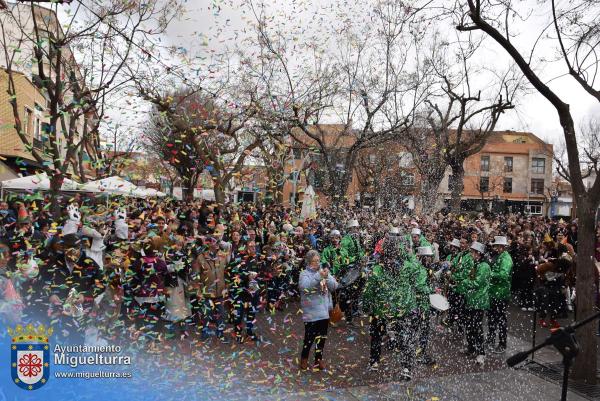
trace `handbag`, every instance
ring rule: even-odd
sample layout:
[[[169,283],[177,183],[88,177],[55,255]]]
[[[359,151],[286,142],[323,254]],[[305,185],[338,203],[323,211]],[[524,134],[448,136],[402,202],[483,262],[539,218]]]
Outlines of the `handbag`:
[[[334,308],[329,311],[329,315],[330,323],[336,323],[342,320],[343,314],[338,301],[336,304]],[[336,300],[337,302],[337,298],[336,296]]]

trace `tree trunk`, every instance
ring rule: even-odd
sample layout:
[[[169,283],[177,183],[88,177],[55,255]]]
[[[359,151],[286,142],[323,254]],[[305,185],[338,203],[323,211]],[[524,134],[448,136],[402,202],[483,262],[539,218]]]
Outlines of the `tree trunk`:
[[[61,214],[60,201],[61,196],[60,192],[62,185],[64,181],[64,174],[60,173],[53,173],[50,177],[50,195],[51,199],[50,212],[56,221],[60,218]]]
[[[451,197],[450,206],[452,213],[459,213],[461,209],[461,199],[464,187],[464,175],[465,173],[463,165],[463,160],[459,162],[451,164],[452,174],[450,178]]]
[[[225,195],[225,191],[222,184],[217,181],[215,181],[214,189],[215,199],[215,200],[219,206],[223,206],[225,203],[226,196]]]
[[[435,211],[438,197],[438,192],[439,182],[433,182],[430,180],[423,180],[421,187],[421,192],[420,196],[421,200],[421,213],[424,215],[429,215]]]
[[[182,200],[187,201],[193,200],[194,190],[195,186],[195,182],[191,182],[193,181],[192,177],[187,177],[185,176],[180,178],[182,178]]]
[[[439,195],[439,187],[443,178],[445,169],[437,168],[432,168],[430,172],[426,174],[421,174],[421,192],[420,196],[421,202],[421,213],[428,215],[436,211],[436,206]]]
[[[578,245],[576,261],[576,302],[577,320],[583,320],[596,312],[596,302],[595,251],[595,232],[594,225],[596,209],[599,205],[594,205],[587,199],[589,195],[578,197],[577,201],[579,214],[578,221]],[[596,384],[597,360],[597,339],[596,335],[598,327],[597,321],[593,321],[577,330],[576,336],[580,346],[579,354],[573,365],[572,378],[588,384]]]

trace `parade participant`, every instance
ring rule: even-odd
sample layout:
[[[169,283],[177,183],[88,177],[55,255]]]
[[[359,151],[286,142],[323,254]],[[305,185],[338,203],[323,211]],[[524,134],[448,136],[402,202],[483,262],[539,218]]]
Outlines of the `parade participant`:
[[[8,244],[4,239],[0,239],[0,318],[5,322],[12,324],[21,322],[24,305],[20,294],[17,290],[12,278],[12,273],[15,269],[15,260],[12,255]]]
[[[335,229],[329,233],[329,244],[323,251],[321,257],[321,263],[326,264],[331,267],[331,272],[338,281],[346,274],[348,266],[350,265],[350,257],[346,248],[341,246],[341,233]],[[351,304],[353,299],[351,294],[340,288],[334,295],[334,304],[340,303],[340,307],[344,313],[345,319],[347,324],[352,324],[353,317]]]
[[[353,321],[353,316],[358,314],[358,301],[361,291],[364,286],[364,280],[361,273],[361,269],[365,261],[365,254],[361,242],[359,228],[359,222],[355,219],[350,219],[347,225],[348,233],[341,239],[341,246],[346,249],[349,256],[349,262],[354,272],[348,274],[353,276],[348,282],[344,282],[344,296],[346,300],[346,322],[351,325]]]
[[[464,332],[466,321],[465,290],[462,283],[472,269],[474,262],[470,252],[468,242],[466,238],[462,238],[459,240],[452,240],[452,246],[460,248],[451,260],[451,266],[449,274],[449,302],[451,306],[450,313],[450,326],[455,326],[455,332],[460,333]]]
[[[290,262],[292,268],[290,280],[290,290],[293,295],[299,295],[298,288],[298,282],[300,273],[302,269],[302,265],[305,255],[313,247],[309,239],[305,234],[302,226],[297,226],[294,230],[294,234],[291,238],[292,243],[291,247],[293,252],[293,258]]]
[[[103,277],[98,266],[92,259],[85,257],[82,251],[82,244],[80,238],[74,234],[69,234],[64,236],[59,240],[61,252],[55,254],[52,259],[47,261],[44,275],[46,276],[46,290],[49,296],[52,317],[56,319],[61,329],[56,331],[72,344],[82,344],[84,340],[84,332],[90,322],[89,312],[93,305],[94,299],[104,291]]]
[[[131,265],[132,276],[129,284],[131,288],[134,302],[132,306],[135,320],[135,327],[138,332],[151,347],[159,340],[164,327],[165,299],[166,292],[165,287],[165,280],[168,273],[167,265],[158,252],[160,242],[153,242],[154,232],[150,232],[148,236],[141,240],[141,249]]]
[[[290,256],[286,245],[280,240],[280,236],[276,235],[271,235],[267,244],[263,249],[263,253],[264,261],[261,265],[261,279],[264,285],[263,286],[266,290],[267,309],[273,314],[276,310],[282,310],[287,290],[291,268],[288,262]]]
[[[369,277],[363,296],[364,309],[370,314],[370,334],[371,340],[370,351],[369,370],[377,371],[380,360],[382,339],[386,331],[391,336],[389,344],[400,361],[402,367],[401,376],[406,380],[411,380],[411,371],[415,357],[414,342],[417,306],[415,289],[419,273],[412,262],[398,257],[400,237],[387,237],[384,243],[380,260]]]
[[[473,266],[471,270],[463,280],[459,287],[463,289],[465,293],[467,345],[466,354],[471,357],[475,357],[476,363],[480,365],[484,364],[485,358],[483,323],[484,312],[489,309],[489,282],[491,273],[490,267],[483,259],[485,252],[485,246],[479,242],[472,242],[470,249],[470,253],[473,260]]]
[[[242,343],[244,340],[242,333],[244,324],[246,330],[247,338],[253,341],[259,340],[254,331],[254,322],[259,303],[259,286],[256,279],[260,268],[256,250],[256,242],[252,240],[247,242],[245,251],[239,254],[237,258],[231,262],[230,274],[231,276],[229,287],[234,311],[234,329],[237,343]]]
[[[506,351],[507,339],[507,308],[511,293],[511,279],[513,264],[512,258],[506,250],[508,244],[506,236],[496,236],[492,245],[497,256],[495,258],[491,266],[490,287],[490,308],[488,312],[488,330],[487,345],[494,346],[496,338],[496,332],[498,332],[499,343],[497,347],[493,349],[493,353],[503,353]]]
[[[566,313],[566,299],[563,293],[563,289],[565,285],[566,275],[571,267],[572,261],[567,245],[553,241],[549,235],[546,235],[544,242],[543,254],[540,258],[536,271],[537,276],[542,286],[536,290],[536,296],[539,304],[540,326],[546,328],[550,324],[551,328],[559,328],[560,324],[556,320],[561,313]],[[550,317],[549,323],[545,318]],[[560,238],[559,234],[556,235]]]
[[[202,336],[205,340],[210,334],[210,324],[216,325],[216,335],[222,342],[227,343],[228,341],[224,334],[225,326],[225,298],[227,295],[227,290],[225,280],[225,273],[227,261],[227,256],[225,252],[220,251],[218,242],[214,236],[207,236],[204,241],[206,245],[206,250],[199,254],[192,264],[192,271],[196,273],[195,288],[197,292],[197,296],[201,303],[202,314],[203,320]]]
[[[365,253],[361,244],[359,230],[360,226],[357,219],[350,219],[347,225],[347,233],[341,240],[341,246],[346,248],[349,258],[349,263],[353,264],[361,262],[365,255]]]
[[[414,289],[419,312],[418,321],[419,342],[418,359],[419,362],[426,365],[431,365],[435,364],[435,360],[430,355],[427,351],[429,341],[431,322],[431,308],[429,296],[432,293],[429,281],[434,268],[434,254],[431,246],[417,247],[417,261],[415,264],[417,275]]]
[[[85,239],[84,244],[84,251],[87,256],[95,261],[101,269],[103,269],[104,255],[104,251],[106,247],[104,244],[104,240],[106,233],[103,220],[105,215],[101,212],[96,215],[88,217],[87,224],[83,225],[81,229],[81,232]]]
[[[165,312],[165,320],[168,322],[167,327],[171,336],[179,336],[182,338],[188,337],[188,326],[191,322],[191,313],[190,303],[186,291],[191,273],[191,265],[186,247],[186,239],[181,235],[176,235],[172,246],[166,251],[165,258],[168,273],[165,278],[165,291],[166,295]]]
[[[511,244],[509,251],[514,262],[514,268],[511,287],[515,293],[517,302],[523,311],[534,311],[534,299],[535,267],[537,262],[536,253],[533,248],[531,235],[526,235],[519,233],[516,238]]]
[[[416,248],[423,246],[432,246],[430,244],[422,233],[421,229],[417,227],[413,227],[410,232],[410,234],[407,238],[410,248],[414,254],[416,252]]]
[[[305,330],[300,362],[300,369],[308,369],[308,360],[311,347],[315,342],[315,362],[314,367],[319,370],[325,369],[325,364],[323,360],[323,353],[327,337],[329,322],[329,311],[333,310],[332,292],[335,291],[338,285],[336,280],[330,273],[328,268],[319,266],[321,258],[316,250],[311,250],[306,254],[305,261],[305,269],[301,272],[299,284],[301,295],[301,302],[302,318]]]

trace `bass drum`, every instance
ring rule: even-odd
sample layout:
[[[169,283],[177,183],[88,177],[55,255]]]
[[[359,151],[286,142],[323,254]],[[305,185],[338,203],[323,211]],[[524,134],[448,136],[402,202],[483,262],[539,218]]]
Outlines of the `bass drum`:
[[[341,286],[344,287],[348,287],[352,285],[361,275],[361,268],[358,266],[354,265],[347,267],[347,270],[342,276],[339,281]]]
[[[431,307],[436,310],[443,312],[448,310],[450,307],[449,303],[447,299],[447,298],[440,294],[430,294],[429,296]]]

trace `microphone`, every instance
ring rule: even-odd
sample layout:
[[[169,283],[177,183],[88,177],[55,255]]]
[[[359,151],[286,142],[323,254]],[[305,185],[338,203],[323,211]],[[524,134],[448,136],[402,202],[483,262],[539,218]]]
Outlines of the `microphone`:
[[[507,361],[508,366],[512,367],[518,364],[526,359],[529,354],[528,352],[520,352],[516,354],[507,359],[506,363]]]

